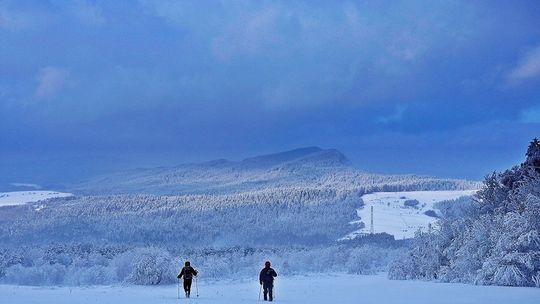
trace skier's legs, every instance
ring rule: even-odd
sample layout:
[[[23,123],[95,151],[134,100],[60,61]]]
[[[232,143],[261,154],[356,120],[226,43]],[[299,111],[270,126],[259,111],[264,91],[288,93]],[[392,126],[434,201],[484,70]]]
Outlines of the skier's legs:
[[[269,282],[264,282],[263,285],[264,295],[264,299],[265,301],[268,300],[272,301],[273,299],[272,291],[273,287],[273,283]]]
[[[268,289],[268,284],[265,282],[263,282],[263,291],[264,301],[267,301],[268,297],[267,299]]]
[[[185,279],[183,282],[184,292],[185,290],[186,295],[188,295],[189,297],[190,294],[192,282],[192,280]]]
[[[273,283],[269,283],[268,289],[269,293],[269,301],[273,301]]]

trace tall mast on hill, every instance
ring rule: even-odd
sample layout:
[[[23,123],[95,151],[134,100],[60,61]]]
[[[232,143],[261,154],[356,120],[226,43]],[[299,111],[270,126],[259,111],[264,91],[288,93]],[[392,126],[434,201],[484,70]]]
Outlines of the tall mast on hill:
[[[370,234],[374,234],[374,230],[373,215],[373,206],[371,206],[371,214],[370,229]]]

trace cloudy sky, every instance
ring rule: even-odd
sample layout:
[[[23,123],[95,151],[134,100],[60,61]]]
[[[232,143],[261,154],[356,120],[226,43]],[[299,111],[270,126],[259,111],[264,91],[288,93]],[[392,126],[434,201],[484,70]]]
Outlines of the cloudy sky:
[[[124,1],[51,1],[0,0],[0,182],[56,182],[121,168],[166,165],[219,158],[240,159],[248,156],[308,146],[339,149],[363,170],[387,173],[414,173],[479,179],[491,171],[503,169],[522,160],[529,140],[540,135],[540,1]]]

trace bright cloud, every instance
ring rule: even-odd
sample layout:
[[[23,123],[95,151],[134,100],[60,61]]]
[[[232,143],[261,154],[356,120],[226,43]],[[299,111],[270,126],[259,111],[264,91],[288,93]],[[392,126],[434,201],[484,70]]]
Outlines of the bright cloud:
[[[268,46],[273,42],[277,41],[277,37],[275,29],[278,16],[278,11],[273,8],[267,8],[248,14],[241,14],[236,22],[227,24],[226,28],[216,37],[212,40],[211,49],[214,55],[220,60],[227,61],[235,55],[249,55],[261,50],[264,46]]]
[[[391,114],[385,116],[381,116],[377,117],[376,121],[383,124],[386,124],[398,122],[402,120],[405,112],[405,107],[401,106],[397,106]]]
[[[66,80],[69,76],[69,72],[65,69],[57,67],[52,66],[48,66],[40,70],[37,77],[38,85],[36,89],[34,94],[37,99],[45,99],[55,97],[65,84]]]
[[[7,29],[12,30],[25,28],[29,24],[29,20],[21,14],[10,9],[4,5],[0,4],[0,29]]]
[[[540,46],[529,52],[511,72],[509,75],[509,79],[514,82],[518,82],[533,78],[540,76]]]
[[[537,108],[531,108],[523,111],[521,117],[521,121],[525,123],[540,123],[540,107],[535,107]]]
[[[70,4],[72,5],[68,7],[68,11],[81,22],[87,25],[96,26],[100,26],[105,24],[106,20],[100,7],[87,1],[79,0],[80,1],[75,1]]]

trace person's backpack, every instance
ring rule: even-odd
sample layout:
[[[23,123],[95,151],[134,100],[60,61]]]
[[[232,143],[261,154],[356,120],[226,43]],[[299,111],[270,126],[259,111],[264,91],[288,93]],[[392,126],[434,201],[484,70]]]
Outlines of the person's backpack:
[[[183,268],[184,272],[184,279],[189,280],[193,279],[193,275],[194,271],[192,267],[191,266],[187,266]]]

